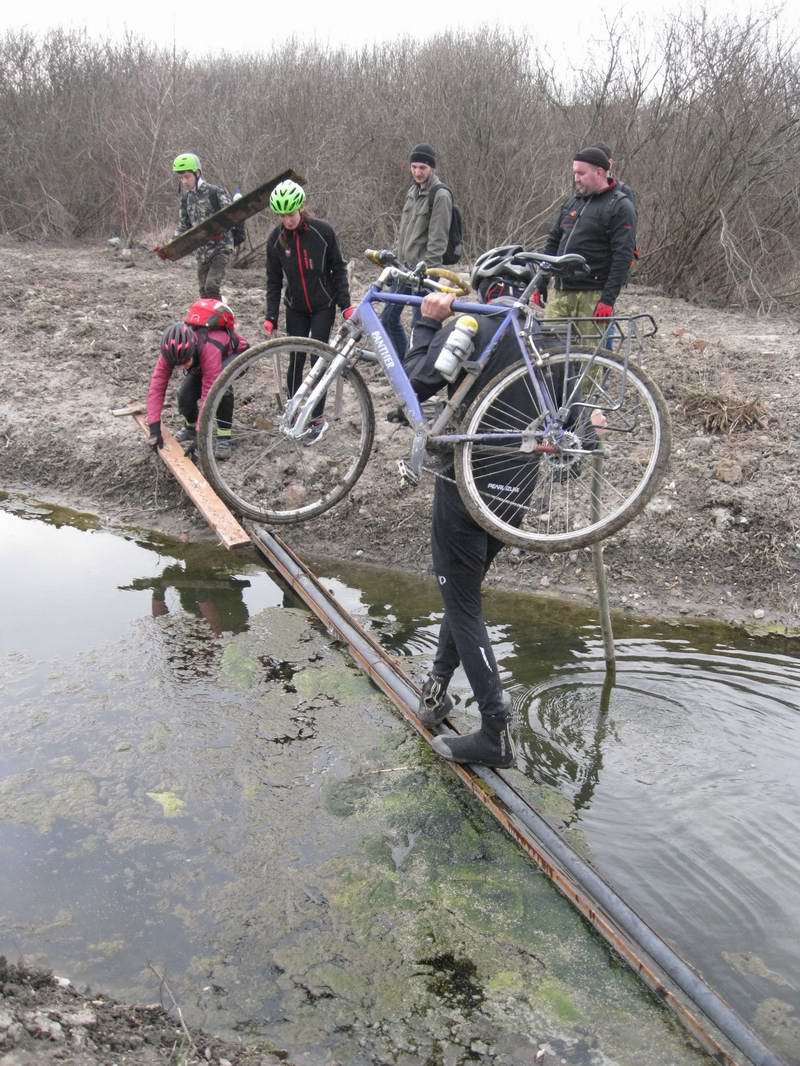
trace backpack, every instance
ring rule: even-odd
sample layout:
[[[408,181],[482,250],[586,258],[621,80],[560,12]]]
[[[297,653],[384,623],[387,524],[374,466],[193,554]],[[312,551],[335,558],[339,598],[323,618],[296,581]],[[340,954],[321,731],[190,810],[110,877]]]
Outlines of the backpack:
[[[452,212],[447,244],[442,260],[443,265],[453,265],[459,262],[463,253],[463,239],[464,235],[463,222],[463,217],[460,210],[455,203],[452,191],[445,183],[441,182],[436,187],[431,203],[431,213],[438,191],[444,189],[451,194],[452,206]]]

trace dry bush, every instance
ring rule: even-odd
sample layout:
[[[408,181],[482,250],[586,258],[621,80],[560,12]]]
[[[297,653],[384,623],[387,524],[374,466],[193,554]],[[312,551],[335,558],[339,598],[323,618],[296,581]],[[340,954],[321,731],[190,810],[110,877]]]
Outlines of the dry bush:
[[[687,419],[699,422],[706,433],[713,434],[732,433],[738,431],[764,428],[765,412],[763,404],[758,400],[745,401],[717,394],[699,394],[691,397],[682,403],[682,409]]]
[[[511,240],[537,247],[570,185],[570,161],[575,148],[600,139],[614,145],[618,171],[638,192],[640,261],[638,278],[672,293],[765,309],[795,296],[800,269],[800,66],[795,48],[781,36],[777,15],[713,21],[701,11],[695,15],[667,15],[655,44],[630,24],[614,24],[579,69],[555,71],[526,34],[491,28],[449,31],[422,43],[405,37],[353,51],[294,40],[260,53],[189,58],[130,37],[118,44],[56,29],[41,37],[15,30],[0,38],[0,229],[24,238],[120,234],[129,239],[172,231],[177,213],[177,186],[170,174],[170,159],[180,151],[197,151],[208,179],[247,189],[291,165],[308,179],[312,209],[333,221],[350,255],[368,245],[391,245],[408,182],[408,146],[423,139],[437,145],[441,176],[451,185],[465,216],[468,253]],[[264,240],[271,221],[263,215],[248,225],[253,241]]]

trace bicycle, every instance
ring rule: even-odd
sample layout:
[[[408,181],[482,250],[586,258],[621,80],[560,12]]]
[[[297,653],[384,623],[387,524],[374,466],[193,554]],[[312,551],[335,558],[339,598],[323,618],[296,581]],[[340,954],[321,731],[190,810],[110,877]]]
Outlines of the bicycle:
[[[648,315],[540,324],[529,304],[539,268],[555,274],[586,267],[581,255],[548,256],[519,250],[532,278],[520,299],[484,304],[465,299],[470,290],[449,270],[402,267],[390,252],[366,254],[384,268],[330,345],[308,339],[283,337],[262,343],[234,358],[217,378],[204,404],[198,435],[203,470],[220,497],[242,516],[268,524],[300,522],[322,514],[346,497],[361,476],[373,446],[375,421],[372,397],[356,364],[377,363],[405,411],[414,436],[409,456],[398,464],[403,481],[415,485],[424,470],[427,449],[453,448],[454,477],[465,506],[479,524],[505,543],[543,552],[570,551],[593,544],[619,530],[640,512],[657,489],[670,452],[670,419],[662,393],[639,363],[644,339],[656,333],[655,321]],[[452,312],[502,318],[495,335],[462,366],[463,374],[441,409],[426,418],[402,364],[373,306],[378,303],[422,304],[421,290],[458,292]],[[231,458],[218,464],[213,446],[219,407],[228,389],[235,384],[237,401]],[[477,379],[510,330],[521,357],[477,390]],[[293,397],[286,396],[286,365],[292,352],[316,359]],[[398,281],[413,285],[416,294],[385,291]],[[324,430],[310,424],[324,402]]]

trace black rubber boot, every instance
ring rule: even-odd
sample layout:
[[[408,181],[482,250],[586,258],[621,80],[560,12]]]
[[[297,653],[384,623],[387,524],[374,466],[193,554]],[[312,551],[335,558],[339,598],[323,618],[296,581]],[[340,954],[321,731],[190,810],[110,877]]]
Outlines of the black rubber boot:
[[[434,737],[431,743],[432,748],[447,760],[465,764],[478,764],[498,768],[507,768],[514,765],[516,756],[508,720],[508,714],[498,716],[483,715],[480,729],[463,736],[450,735]],[[504,701],[508,706],[508,697],[504,697]]]
[[[424,683],[417,710],[417,716],[423,726],[429,729],[439,726],[449,714],[453,707],[453,701],[446,691],[448,681],[431,674]]]

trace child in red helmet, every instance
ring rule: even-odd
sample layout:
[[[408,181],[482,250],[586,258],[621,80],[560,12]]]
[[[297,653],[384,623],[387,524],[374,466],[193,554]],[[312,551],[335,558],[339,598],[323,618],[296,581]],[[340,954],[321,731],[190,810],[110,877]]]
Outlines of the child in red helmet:
[[[233,313],[227,305],[213,298],[201,298],[191,305],[183,321],[174,323],[163,334],[160,346],[160,354],[151,377],[147,399],[147,418],[150,430],[149,445],[154,448],[163,446],[161,427],[161,413],[168,383],[176,367],[184,369],[184,379],[178,391],[178,407],[185,420],[185,426],[175,436],[188,454],[193,454],[196,443],[196,425],[199,412],[213,383],[228,359],[248,348],[248,342],[236,332]],[[219,460],[230,456],[233,409],[233,392],[231,388],[219,404],[215,453]]]

